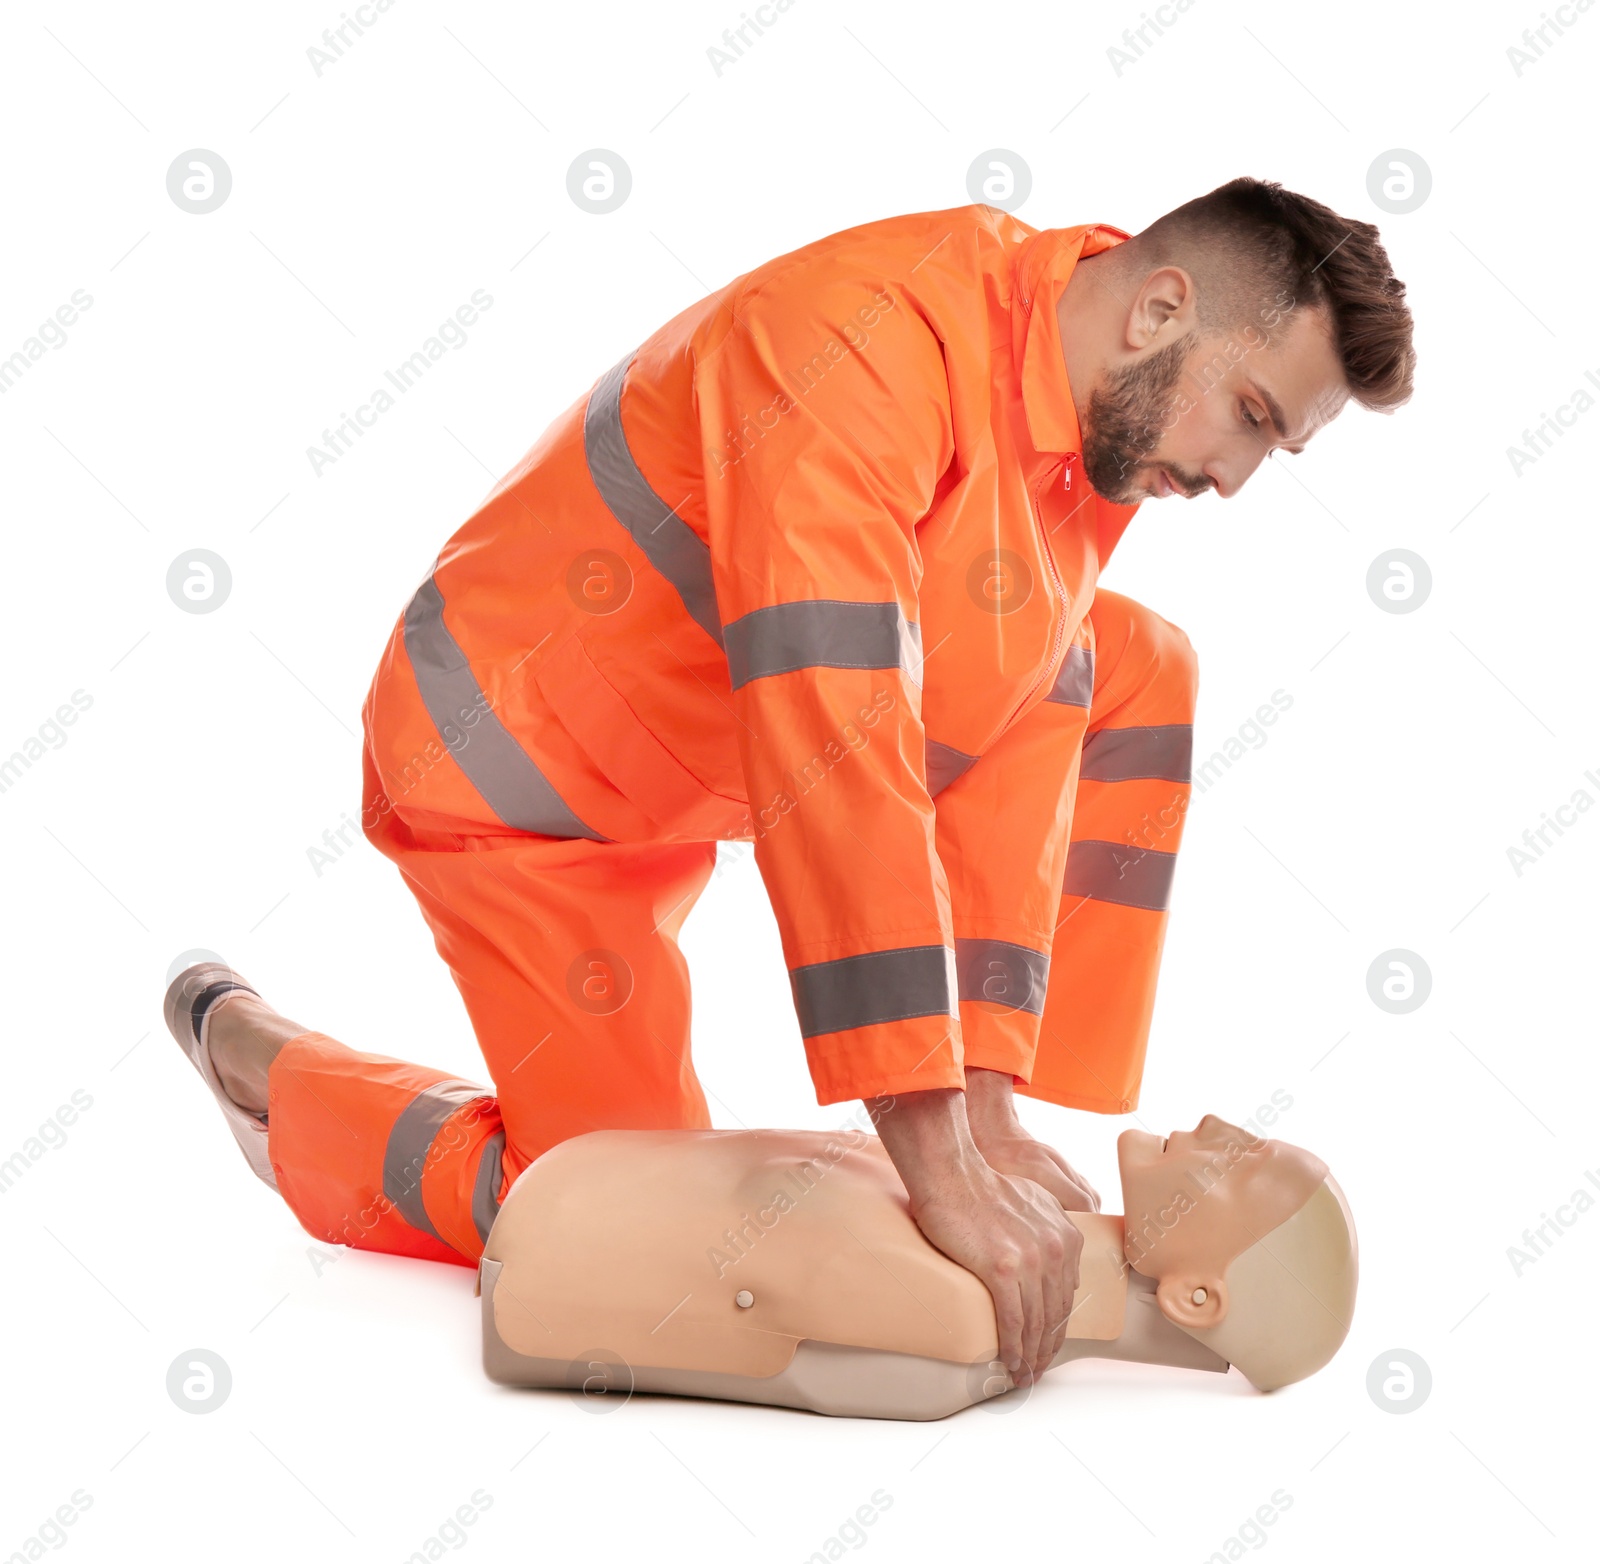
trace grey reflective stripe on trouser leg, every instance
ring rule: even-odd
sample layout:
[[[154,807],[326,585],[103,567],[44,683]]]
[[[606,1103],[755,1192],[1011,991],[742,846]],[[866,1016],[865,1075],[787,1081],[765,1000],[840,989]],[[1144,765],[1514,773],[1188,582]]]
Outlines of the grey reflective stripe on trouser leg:
[[[960,1000],[970,1002],[987,1002],[1040,1015],[1043,1011],[1050,964],[1050,955],[1014,943],[986,938],[957,938],[955,946]]]
[[[922,655],[919,625],[908,621],[897,602],[863,602],[830,599],[796,601],[753,610],[723,628],[731,685],[736,690],[752,680],[813,667],[849,669],[902,669],[920,688]]]
[[[873,952],[795,968],[789,974],[802,1034],[806,1038],[880,1023],[933,1015],[955,1016],[957,987],[954,950],[941,944]]]
[[[1087,708],[1091,706],[1094,677],[1094,652],[1092,648],[1074,645],[1069,646],[1058,675],[1046,699],[1056,703]]]
[[[1132,847],[1128,844],[1090,839],[1071,842],[1062,894],[1155,911],[1167,910],[1175,867],[1176,854]]]
[[[1149,779],[1188,783],[1191,779],[1193,731],[1189,723],[1098,730],[1084,740],[1080,775],[1082,779],[1107,782]]]
[[[383,1163],[383,1192],[410,1226],[447,1243],[427,1215],[422,1195],[422,1175],[433,1143],[444,1123],[467,1102],[493,1097],[488,1090],[462,1082],[440,1082],[420,1092],[394,1122],[386,1144]]]
[[[461,770],[500,821],[514,829],[555,837],[606,840],[575,816],[527,752],[491,709],[466,657],[444,621],[444,599],[431,573],[417,590],[404,614],[404,641],[419,693],[440,737]],[[476,708],[480,714],[469,727],[462,717]],[[453,746],[446,737],[447,732],[457,733],[463,741]]]
[[[584,415],[584,448],[590,477],[610,512],[681,598],[688,613],[720,646],[722,633],[715,594],[709,548],[652,488],[631,454],[622,425],[620,406],[624,377],[636,354],[629,353],[602,377],[589,396]]]
[[[935,796],[952,783],[976,762],[977,757],[961,751],[928,738],[925,742],[925,766],[929,796]]]
[[[503,1155],[506,1143],[506,1136],[503,1129],[494,1133],[485,1143],[482,1149],[472,1197],[472,1213],[475,1227],[481,1241],[486,1241],[500,1206],[499,1194],[503,1169]]]

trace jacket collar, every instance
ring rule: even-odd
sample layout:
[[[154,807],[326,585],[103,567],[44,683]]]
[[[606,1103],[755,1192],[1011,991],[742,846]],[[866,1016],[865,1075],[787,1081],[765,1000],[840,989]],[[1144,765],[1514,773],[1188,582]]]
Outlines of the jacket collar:
[[[1127,232],[1103,223],[1039,231],[1023,245],[1016,263],[1013,314],[1014,348],[1020,348],[1022,394],[1029,436],[1038,452],[1081,452],[1081,429],[1063,358],[1056,304],[1079,259],[1097,254],[1131,237]]]

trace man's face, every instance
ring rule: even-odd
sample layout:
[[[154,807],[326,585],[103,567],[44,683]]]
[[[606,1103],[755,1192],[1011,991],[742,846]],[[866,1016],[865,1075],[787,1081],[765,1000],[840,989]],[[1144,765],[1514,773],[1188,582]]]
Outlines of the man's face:
[[[1326,332],[1324,318],[1312,310],[1267,307],[1262,323],[1246,323],[1229,333],[1202,337],[1197,328],[1151,347],[1107,371],[1091,393],[1083,422],[1083,466],[1096,492],[1119,505],[1178,494],[1190,499],[1212,488],[1226,499],[1238,491],[1264,458],[1280,447],[1295,454],[1342,409],[1349,395],[1339,358]]]

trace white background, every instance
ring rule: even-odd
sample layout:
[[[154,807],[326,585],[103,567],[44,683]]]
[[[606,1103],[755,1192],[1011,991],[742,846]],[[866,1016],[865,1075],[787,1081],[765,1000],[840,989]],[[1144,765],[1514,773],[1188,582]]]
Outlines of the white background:
[[[542,8],[400,0],[319,77],[306,55],[341,12],[329,5],[11,6],[5,19],[3,357],[80,288],[94,304],[0,400],[7,550],[0,755],[20,747],[79,689],[93,704],[0,798],[8,1013],[0,1160],[81,1090],[93,1103],[3,1194],[5,1372],[0,1557],[21,1548],[77,1489],[93,1502],[57,1540],[72,1558],[406,1559],[479,1489],[493,1499],[463,1546],[473,1556],[807,1559],[881,1489],[893,1502],[853,1543],[879,1560],[970,1555],[1205,1560],[1281,1489],[1293,1500],[1259,1544],[1272,1557],[1576,1558],[1593,1530],[1593,1305],[1600,1212],[1585,1213],[1518,1276],[1506,1251],[1597,1171],[1592,963],[1600,813],[1585,814],[1518,876],[1506,850],[1580,788],[1600,799],[1591,623],[1596,409],[1518,477],[1505,452],[1596,371],[1592,110],[1600,15],[1587,11],[1519,78],[1506,55],[1539,6],[1299,8],[1199,0],[1118,76],[1106,54],[1141,6],[862,7],[798,0],[720,77],[707,57],[740,4]],[[469,1270],[317,1247],[247,1170],[158,1011],[170,962],[192,946],[223,951],[282,1011],[359,1047],[483,1077],[458,997],[397,872],[363,842],[317,876],[306,850],[359,807],[359,705],[392,622],[440,545],[558,411],[668,316],[769,256],[877,216],[964,204],[968,165],[996,146],[1027,160],[1035,227],[1103,221],[1131,230],[1241,172],[1275,179],[1379,226],[1417,317],[1417,397],[1391,419],[1349,410],[1300,457],[1267,464],[1236,500],[1146,505],[1105,577],[1187,629],[1202,660],[1196,756],[1210,755],[1280,688],[1293,706],[1191,809],[1140,1112],[1120,1121],[1027,1104],[1028,1123],[1114,1192],[1114,1136],[1133,1121],[1158,1131],[1292,1097],[1276,1132],[1317,1149],[1343,1183],[1361,1228],[1363,1282],[1353,1333],[1327,1371],[1268,1399],[1240,1381],[1128,1366],[1071,1366],[1012,1409],[911,1426],[641,1397],[608,1416],[483,1380]],[[719,1124],[834,1126],[850,1109],[814,1105],[764,890],[745,849],[717,876],[685,934],[697,984],[696,1055]],[[494,298],[467,341],[320,478],[305,452],[480,287]],[[215,1413],[186,1416],[165,1394],[167,1365],[195,1346],[223,1355],[234,1389]],[[213,615],[180,613],[164,588],[170,562],[197,547],[228,561],[233,593]],[[1382,613],[1365,591],[1369,564],[1398,547],[1428,561],[1433,593],[1416,613]],[[1420,954],[1434,985],[1421,1009],[1391,1016],[1368,998],[1368,966],[1392,947]],[[633,194],[607,217],[574,206],[565,170],[594,146],[628,161]],[[203,217],[168,198],[167,167],[191,147],[227,161],[232,194]],[[1368,1365],[1398,1347],[1426,1360],[1432,1394],[1404,1416],[1368,1397]],[[1429,200],[1391,216],[1368,195],[1368,167],[1397,147],[1432,169]]]

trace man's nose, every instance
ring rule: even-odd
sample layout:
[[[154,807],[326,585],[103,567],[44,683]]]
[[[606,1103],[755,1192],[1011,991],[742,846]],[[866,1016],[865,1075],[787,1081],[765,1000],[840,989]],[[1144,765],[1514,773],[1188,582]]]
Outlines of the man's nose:
[[[1255,472],[1268,453],[1259,446],[1207,464],[1202,470],[1222,499],[1233,498]]]

